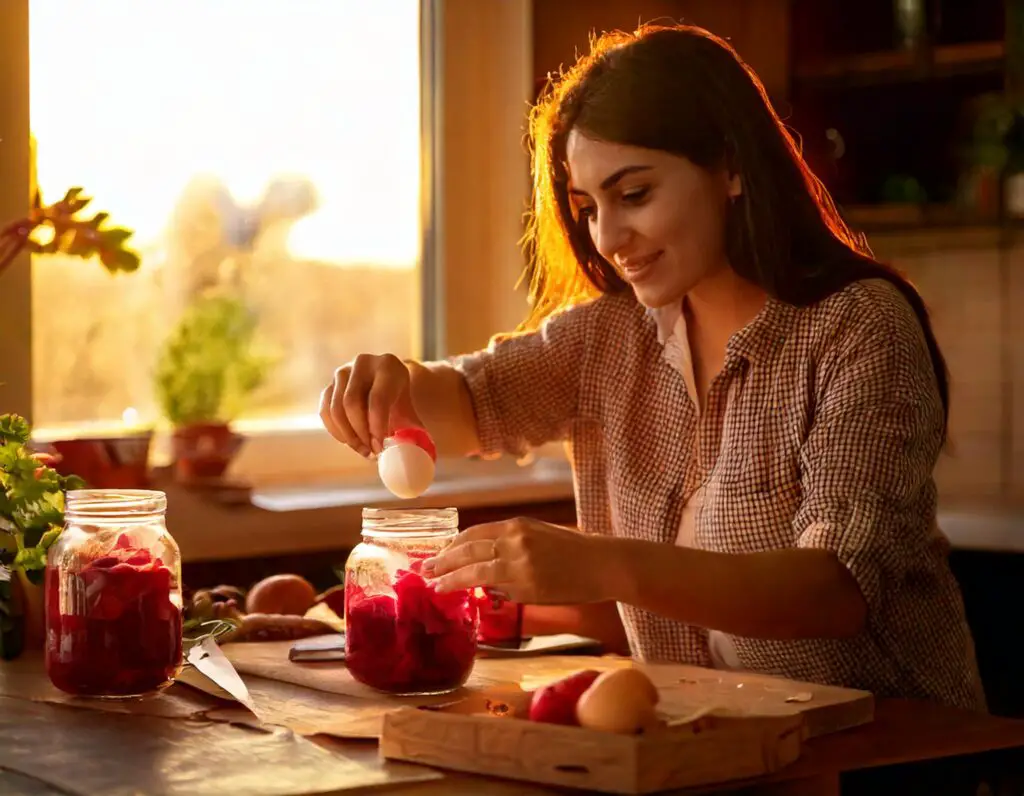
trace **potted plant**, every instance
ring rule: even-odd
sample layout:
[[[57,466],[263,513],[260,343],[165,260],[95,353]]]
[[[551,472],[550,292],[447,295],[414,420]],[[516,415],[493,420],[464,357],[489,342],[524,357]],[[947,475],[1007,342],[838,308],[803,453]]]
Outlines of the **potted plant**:
[[[221,477],[242,443],[242,438],[231,429],[230,424],[253,392],[263,384],[271,359],[255,349],[257,317],[241,298],[223,293],[207,293],[190,303],[162,345],[155,369],[156,396],[164,416],[173,427],[172,446],[177,476],[182,482]]]
[[[0,415],[0,659],[16,658],[23,648],[42,648],[44,620],[42,584],[48,550],[63,530],[65,491],[84,486],[77,476],[63,476],[51,467],[48,455],[35,452],[29,446],[31,431],[28,421],[17,415]]]

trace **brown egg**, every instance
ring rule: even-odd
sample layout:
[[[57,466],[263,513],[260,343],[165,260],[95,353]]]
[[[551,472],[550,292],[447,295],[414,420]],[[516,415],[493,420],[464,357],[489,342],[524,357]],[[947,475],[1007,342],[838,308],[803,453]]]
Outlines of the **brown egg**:
[[[626,734],[633,734],[654,726],[658,721],[655,709],[658,698],[657,690],[647,676],[635,669],[621,669],[605,672],[584,692],[576,706],[576,714],[580,725],[589,729]]]
[[[281,574],[268,577],[255,584],[248,593],[246,601],[246,609],[247,613],[277,614],[303,616],[316,601],[316,592],[312,585],[298,574]]]
[[[649,677],[640,669],[632,667],[613,671],[617,680],[634,683],[637,689],[641,690],[645,694],[652,705],[657,705],[659,701],[660,695],[657,688]]]

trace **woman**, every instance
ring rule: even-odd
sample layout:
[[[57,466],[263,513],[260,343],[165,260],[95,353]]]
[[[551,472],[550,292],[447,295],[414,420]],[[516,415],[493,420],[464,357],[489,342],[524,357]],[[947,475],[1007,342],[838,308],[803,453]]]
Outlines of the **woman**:
[[[609,33],[547,92],[532,116],[534,203],[528,240],[533,269],[531,330],[495,340],[487,350],[437,364],[404,363],[391,356],[362,356],[339,370],[321,397],[321,417],[334,437],[371,456],[395,425],[426,425],[444,449],[467,454],[521,453],[555,439],[571,444],[581,533],[528,519],[472,527],[427,566],[439,589],[491,586],[526,604],[542,621],[575,604],[580,630],[603,606],[616,603],[634,656],[759,671],[984,710],[984,701],[959,591],[947,563],[947,546],[936,526],[936,492],[932,472],[947,430],[948,390],[944,364],[920,296],[900,275],[872,259],[865,245],[850,233],[777,117],[758,79],[724,41],[696,27],[645,27],[635,34]]]

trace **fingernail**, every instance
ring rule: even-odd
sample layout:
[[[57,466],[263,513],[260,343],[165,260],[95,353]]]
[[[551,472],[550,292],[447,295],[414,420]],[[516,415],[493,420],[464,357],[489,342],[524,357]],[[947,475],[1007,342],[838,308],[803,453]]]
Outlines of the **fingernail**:
[[[435,559],[431,558],[423,561],[421,565],[421,571],[423,575],[428,576],[432,575],[435,569]]]
[[[382,451],[382,445],[376,438],[372,438],[371,443],[371,447],[375,455],[379,455]]]

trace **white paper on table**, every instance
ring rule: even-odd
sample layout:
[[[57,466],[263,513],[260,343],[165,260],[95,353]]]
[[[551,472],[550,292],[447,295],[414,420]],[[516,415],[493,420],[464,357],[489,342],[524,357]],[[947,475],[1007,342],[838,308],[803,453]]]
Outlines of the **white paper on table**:
[[[569,633],[540,636],[535,636],[523,642],[519,647],[510,648],[478,644],[479,649],[486,652],[490,657],[498,657],[535,656],[580,649],[585,649],[599,646],[600,642],[593,639]]]

